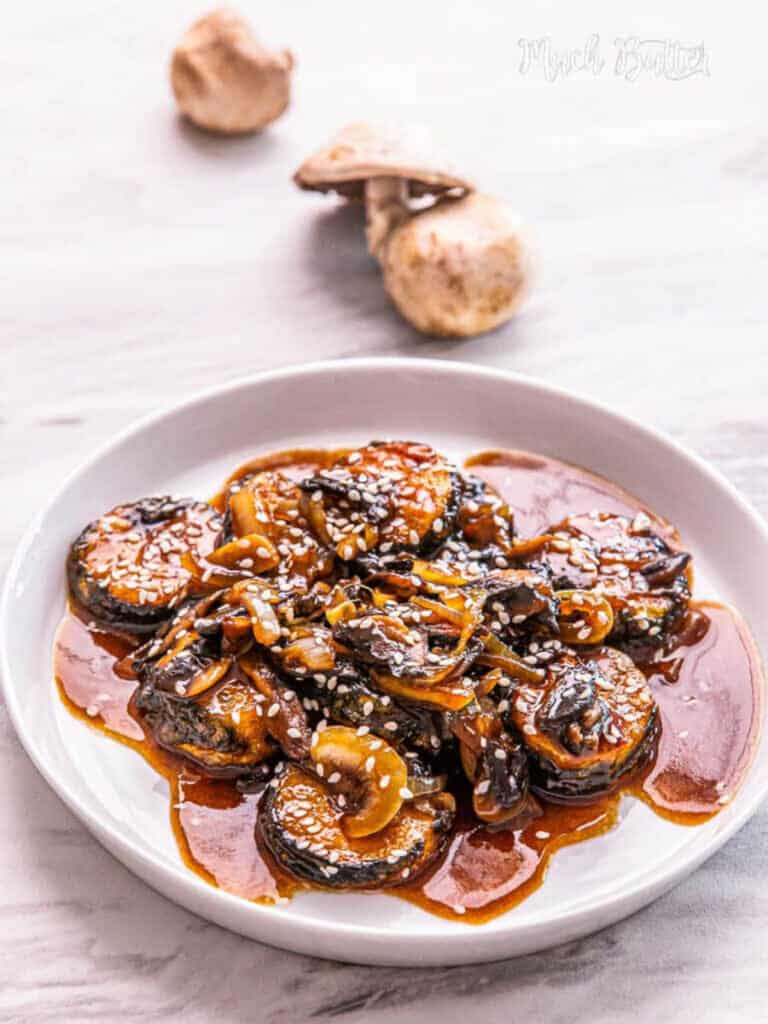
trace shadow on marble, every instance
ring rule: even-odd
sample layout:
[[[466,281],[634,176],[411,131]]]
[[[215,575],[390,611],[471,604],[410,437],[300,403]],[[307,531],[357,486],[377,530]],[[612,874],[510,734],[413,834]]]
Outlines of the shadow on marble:
[[[267,129],[260,133],[237,135],[226,135],[210,132],[196,126],[181,114],[177,114],[171,118],[177,136],[184,145],[196,155],[212,161],[236,164],[251,161],[264,161],[270,159],[277,154],[281,147],[279,136]]]

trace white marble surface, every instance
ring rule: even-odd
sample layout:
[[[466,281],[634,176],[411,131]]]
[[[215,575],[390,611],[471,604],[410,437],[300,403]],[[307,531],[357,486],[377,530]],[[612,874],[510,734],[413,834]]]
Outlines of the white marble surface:
[[[169,399],[261,367],[331,356],[413,353],[515,368],[604,399],[671,432],[717,464],[764,512],[768,512],[768,358],[765,351],[768,262],[768,140],[764,41],[751,6],[647,3],[526,4],[523,11],[503,0],[464,5],[391,1],[381,7],[242,1],[269,42],[291,45],[298,57],[295,104],[285,118],[260,138],[225,141],[204,137],[175,119],[166,82],[166,60],[177,35],[202,8],[176,0],[129,5],[111,0],[40,1],[5,8],[1,41],[0,226],[0,566],[5,565],[30,512],[80,459],[117,428]],[[0,708],[0,1021],[232,1021],[457,1022],[465,1019],[626,1022],[666,1020],[715,1024],[768,1019],[765,961],[767,808],[715,858],[665,899],[621,925],[548,954],[477,968],[404,972],[318,962],[262,947],[208,925],[156,896],[101,849],[36,775]],[[356,217],[292,188],[289,175],[307,151],[347,119],[371,116],[425,121],[484,186],[514,201],[535,228],[540,256],[536,289],[518,321],[493,335],[465,344],[423,341],[392,313],[363,247]],[[705,44],[712,74],[681,81],[615,78],[613,38],[634,35]],[[520,74],[518,39],[551,35],[555,48],[581,45],[595,32],[607,65],[600,75],[577,74],[553,83]]]

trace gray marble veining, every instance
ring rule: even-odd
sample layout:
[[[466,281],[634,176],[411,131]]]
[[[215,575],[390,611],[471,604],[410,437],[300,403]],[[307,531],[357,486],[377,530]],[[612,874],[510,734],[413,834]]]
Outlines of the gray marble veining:
[[[174,118],[165,77],[169,49],[198,9],[177,0],[142,5],[90,0],[65,5],[45,1],[9,7],[3,14],[0,258],[0,469],[6,499],[0,510],[0,565],[5,566],[31,509],[97,444],[131,420],[170,399],[266,366],[332,356],[411,354],[505,366],[591,394],[670,432],[717,464],[762,511],[768,514],[768,360],[765,341],[768,267],[768,177],[762,37],[729,8],[653,2],[636,10],[602,2],[568,6],[533,2],[520,9],[498,0],[461,7],[393,0],[380,8],[240,1],[267,40],[297,52],[296,101],[287,116],[262,137],[224,141],[205,137]],[[547,1023],[664,1021],[729,1024],[768,1019],[765,926],[768,915],[768,810],[764,809],[713,859],[670,894],[640,914],[591,938],[525,959],[463,969],[395,971],[321,962],[259,946],[201,921],[157,896],[99,847],[36,775],[0,707],[0,1021],[22,1021],[347,1022],[419,1024],[536,1019]],[[294,190],[289,176],[306,153],[346,119],[387,116],[429,122],[463,169],[519,206],[534,227],[539,257],[535,290],[520,319],[490,336],[461,344],[420,339],[390,308],[363,245],[359,214]],[[711,75],[675,82],[646,75],[629,84],[605,69],[599,77],[575,74],[552,83],[519,73],[517,40],[548,35],[561,47],[581,45],[595,31],[607,57],[616,34],[703,42],[711,52]]]

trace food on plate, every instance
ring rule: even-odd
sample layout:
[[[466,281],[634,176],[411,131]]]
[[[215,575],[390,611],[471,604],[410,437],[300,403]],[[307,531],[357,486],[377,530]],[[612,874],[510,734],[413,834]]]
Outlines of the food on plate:
[[[455,174],[423,138],[414,138],[416,133],[363,123],[348,124],[328,144],[309,157],[296,172],[294,180],[303,190],[333,191],[348,200],[362,200],[365,205],[368,249],[381,265],[385,289],[403,317],[424,334],[449,337],[469,337],[492,330],[513,317],[523,299],[530,275],[530,258],[521,219],[508,205],[493,197],[476,193],[470,181]]]
[[[289,105],[293,56],[288,50],[272,52],[260,43],[246,20],[231,10],[217,9],[197,20],[187,31],[173,52],[170,71],[172,88],[181,112],[198,127],[221,134],[239,134],[259,131],[280,116]]]
[[[85,527],[71,548],[67,562],[67,573],[72,593],[97,619],[118,629],[141,633],[153,630],[173,614],[173,610],[188,593],[192,576],[182,563],[180,555],[201,556],[212,551],[221,530],[221,517],[209,504],[189,499],[178,500],[167,496],[145,499],[117,506]]]
[[[227,888],[244,849],[258,866],[242,895],[267,899],[305,887],[392,891],[440,913],[479,922],[516,903],[539,881],[554,850],[612,827],[622,794],[631,794],[682,823],[698,823],[727,802],[740,781],[754,743],[759,665],[736,613],[692,600],[692,560],[673,527],[621,489],[575,467],[521,453],[487,453],[460,469],[425,442],[376,440],[354,448],[286,453],[254,460],[233,475],[211,501],[160,497],[122,503],[84,527],[67,560],[71,604],[57,647],[57,674],[66,700],[125,735],[170,779],[184,855],[192,867]],[[742,709],[713,735],[711,706],[715,698]],[[585,483],[606,507],[586,508],[563,499]]]

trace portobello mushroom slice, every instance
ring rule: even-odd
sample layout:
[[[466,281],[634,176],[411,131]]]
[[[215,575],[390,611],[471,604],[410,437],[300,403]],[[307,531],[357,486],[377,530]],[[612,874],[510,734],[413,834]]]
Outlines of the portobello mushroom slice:
[[[334,548],[342,561],[353,561],[373,551],[386,556],[403,550],[426,555],[432,553],[450,534],[454,525],[462,485],[460,475],[443,457],[426,444],[394,441],[375,442],[345,454],[330,466],[304,481],[301,486],[305,494],[303,508],[317,535]]]
[[[454,800],[447,792],[405,802],[385,827],[373,834],[356,838],[348,835],[343,823],[346,809],[324,781],[294,764],[289,764],[277,774],[265,791],[257,821],[257,832],[280,864],[298,878],[327,887],[345,889],[379,889],[398,885],[421,872],[438,856],[450,832],[455,812]]]
[[[548,667],[543,685],[520,683],[511,702],[510,714],[529,755],[533,789],[548,800],[587,800],[611,791],[620,780],[650,757],[654,750],[659,728],[656,705],[645,678],[626,654],[609,647],[601,647],[587,658],[566,652]]]
[[[636,659],[643,660],[668,641],[670,637],[682,624],[690,599],[690,554],[672,549],[661,535],[652,529],[653,523],[647,515],[640,513],[633,519],[609,513],[593,512],[570,517],[547,531],[552,536],[543,557],[552,571],[555,590],[596,592],[609,602],[613,611],[613,621],[607,642],[624,650]]]
[[[152,631],[172,616],[174,610],[186,595],[192,576],[183,563],[185,555],[205,556],[216,548],[222,529],[222,519],[210,505],[190,499],[176,499],[167,496],[148,498],[118,506],[88,525],[72,545],[67,562],[67,574],[72,595],[99,621],[111,627],[139,634]]]

